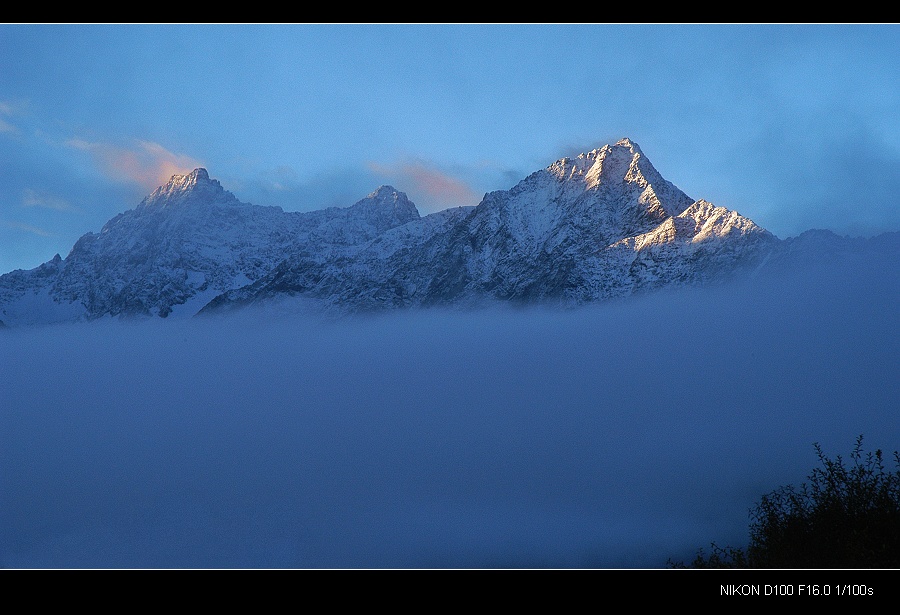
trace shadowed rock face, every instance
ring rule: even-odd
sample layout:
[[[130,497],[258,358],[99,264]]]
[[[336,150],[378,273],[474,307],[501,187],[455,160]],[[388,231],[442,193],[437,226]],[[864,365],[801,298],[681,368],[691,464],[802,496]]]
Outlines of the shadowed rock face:
[[[82,236],[65,259],[58,257],[33,270],[12,272],[0,277],[0,318],[15,323],[29,324],[98,318],[104,316],[132,317],[192,315],[213,298],[225,292],[254,282],[294,255],[315,254],[321,259],[331,259],[381,234],[390,228],[419,218],[418,211],[405,195],[385,185],[351,207],[291,214],[277,207],[262,207],[241,202],[200,168],[187,175],[178,175],[146,197],[137,207],[114,217],[98,232]]]
[[[295,294],[317,300],[328,310],[339,311],[456,304],[464,305],[497,300],[521,303],[547,302],[568,305],[600,300],[669,285],[699,283],[722,276],[740,267],[752,265],[777,243],[777,238],[735,212],[692,199],[660,176],[635,143],[625,139],[574,158],[564,158],[530,175],[509,190],[488,193],[478,206],[421,218],[419,233],[410,232],[410,225],[395,228],[359,250],[350,261],[319,261],[312,255],[284,264],[250,287],[224,294],[208,306],[207,311]]]
[[[689,197],[658,173],[636,143],[626,139],[571,158],[564,158],[532,174],[508,190],[487,193],[478,205],[452,208],[423,217],[404,193],[383,185],[353,205],[300,213],[242,203],[200,167],[185,175],[175,175],[134,208],[112,218],[99,232],[82,236],[65,259],[58,256],[35,269],[0,275],[0,318],[10,326],[104,317],[189,316],[287,297],[298,297],[322,311],[337,313],[436,305],[472,305],[487,301],[576,305],[669,287],[712,283],[763,270],[788,267],[823,252],[839,254],[871,249],[891,250],[896,241],[858,240],[812,231],[791,240],[781,240],[733,210]]]

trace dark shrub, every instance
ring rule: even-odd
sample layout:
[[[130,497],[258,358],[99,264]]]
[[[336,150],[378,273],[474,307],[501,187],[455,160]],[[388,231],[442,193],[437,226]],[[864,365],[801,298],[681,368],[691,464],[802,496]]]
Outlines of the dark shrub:
[[[897,470],[889,473],[885,468],[882,451],[862,453],[862,436],[858,436],[848,464],[839,455],[834,460],[826,458],[818,444],[813,444],[822,467],[814,469],[806,482],[797,487],[784,486],[764,496],[751,512],[750,539],[747,549],[713,546],[709,556],[700,549],[690,568],[774,568],[778,569],[839,568],[900,568],[900,454],[893,452]],[[672,567],[684,567],[669,561]]]

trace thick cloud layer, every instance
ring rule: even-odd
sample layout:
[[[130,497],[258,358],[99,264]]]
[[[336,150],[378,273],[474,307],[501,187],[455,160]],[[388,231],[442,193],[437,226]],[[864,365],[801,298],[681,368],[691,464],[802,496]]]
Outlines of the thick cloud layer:
[[[900,449],[897,396],[900,274],[891,264],[865,261],[807,278],[770,279],[703,290],[664,293],[571,311],[507,310],[400,313],[332,322],[251,312],[206,320],[103,323],[0,331],[0,565],[7,567],[296,568],[543,567],[656,568],[673,559],[689,561],[700,547],[747,544],[748,511],[762,494],[788,483],[799,484],[817,464],[812,443],[819,442],[829,456],[848,454],[860,433],[866,449]]]

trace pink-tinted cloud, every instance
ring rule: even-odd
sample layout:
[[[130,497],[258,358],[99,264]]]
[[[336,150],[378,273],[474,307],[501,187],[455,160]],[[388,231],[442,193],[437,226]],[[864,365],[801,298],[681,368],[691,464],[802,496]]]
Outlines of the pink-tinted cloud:
[[[102,171],[114,180],[138,183],[145,189],[151,190],[165,183],[175,174],[185,174],[203,165],[195,159],[186,155],[173,153],[156,143],[138,140],[133,147],[123,147],[113,144],[98,142],[90,142],[78,139],[72,139],[66,142],[71,147],[88,152]]]
[[[435,206],[445,207],[449,206],[474,205],[479,202],[480,196],[464,181],[440,170],[421,161],[414,161],[388,165],[372,162],[368,165],[371,171],[384,177],[389,178],[394,187],[401,191],[407,192],[418,192]]]

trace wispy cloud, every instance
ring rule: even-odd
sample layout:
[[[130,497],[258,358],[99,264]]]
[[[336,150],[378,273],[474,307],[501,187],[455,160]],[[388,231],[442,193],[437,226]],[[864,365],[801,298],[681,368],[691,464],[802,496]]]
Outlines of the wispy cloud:
[[[75,209],[68,201],[45,192],[31,189],[23,189],[22,205],[26,207],[36,207],[60,211],[71,211]]]
[[[13,114],[14,110],[14,106],[10,103],[6,101],[0,101],[0,116],[8,116]],[[18,132],[18,128],[0,117],[0,133],[8,132],[9,133],[13,133]]]
[[[467,182],[444,171],[427,162],[419,160],[398,163],[386,165],[375,162],[368,163],[368,167],[373,173],[388,178],[400,191],[415,191],[420,193],[435,205],[444,206],[476,205],[481,197]]]
[[[299,178],[297,172],[292,168],[288,166],[282,165],[268,173],[266,179],[270,188],[276,191],[282,192],[294,190],[299,182]]]
[[[6,227],[27,232],[44,237],[49,237],[53,236],[53,233],[41,228],[30,225],[24,223],[8,221],[1,221],[2,225]]]
[[[112,179],[140,184],[143,188],[151,190],[166,182],[173,174],[184,174],[204,165],[188,155],[173,153],[157,143],[138,140],[133,146],[127,147],[101,142],[91,142],[79,139],[71,139],[66,142],[69,146],[89,153],[100,169]]]

